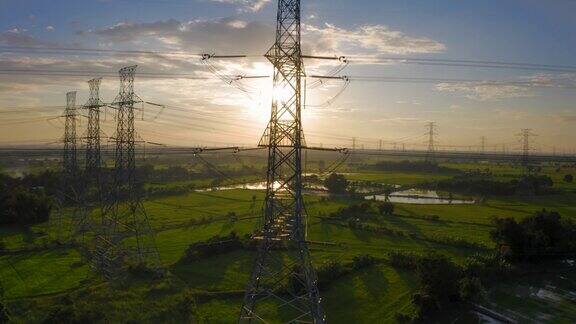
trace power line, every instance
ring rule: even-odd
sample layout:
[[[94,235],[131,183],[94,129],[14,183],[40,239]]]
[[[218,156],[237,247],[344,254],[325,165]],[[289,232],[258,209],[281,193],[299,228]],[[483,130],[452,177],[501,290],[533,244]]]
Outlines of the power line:
[[[268,322],[270,314],[265,308],[271,301],[280,305],[278,310],[284,322],[308,322],[318,324],[326,323],[317,284],[317,278],[310,259],[305,230],[305,211],[302,193],[302,148],[306,146],[303,133],[301,117],[303,80],[304,71],[301,46],[300,0],[278,0],[278,6],[275,43],[265,55],[274,67],[273,88],[273,98],[270,121],[260,141],[259,146],[268,149],[267,187],[264,205],[264,215],[263,226],[254,237],[258,242],[257,256],[244,296],[239,319],[239,323]],[[285,280],[295,280],[295,287],[286,289],[284,293],[280,293]]]

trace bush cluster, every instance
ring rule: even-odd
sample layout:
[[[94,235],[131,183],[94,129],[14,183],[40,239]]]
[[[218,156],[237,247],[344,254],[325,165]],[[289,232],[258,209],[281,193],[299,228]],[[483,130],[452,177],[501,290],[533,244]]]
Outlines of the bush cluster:
[[[184,254],[180,259],[180,263],[187,263],[212,256],[226,253],[243,248],[248,245],[247,241],[240,238],[235,232],[232,232],[226,236],[220,236],[218,235],[211,238],[206,241],[198,242],[191,244],[186,250]]]
[[[49,217],[52,207],[51,199],[41,190],[30,190],[20,186],[9,189],[0,185],[0,224],[4,224],[26,226],[47,221]]]
[[[459,173],[459,170],[441,166],[436,163],[427,161],[410,161],[406,160],[401,162],[393,161],[380,161],[370,168],[383,171],[398,171],[421,172],[448,173]]]
[[[570,220],[566,219],[562,219],[558,212],[550,211],[544,209],[519,221],[512,218],[498,218],[494,219],[495,229],[490,232],[491,238],[501,247],[500,250],[506,257],[512,260],[518,260],[537,261],[547,259],[571,256],[576,255],[576,225]]]
[[[473,177],[466,175],[462,176],[457,176],[451,179],[441,180],[433,184],[429,184],[424,186],[433,189],[452,192],[460,192],[466,194],[477,194],[486,196],[490,195],[495,196],[509,196],[519,194],[543,194],[550,193],[552,189],[553,183],[552,179],[548,176],[544,175],[537,176],[533,175],[524,176],[518,179],[514,179],[509,181],[499,181],[493,180],[483,177]]]

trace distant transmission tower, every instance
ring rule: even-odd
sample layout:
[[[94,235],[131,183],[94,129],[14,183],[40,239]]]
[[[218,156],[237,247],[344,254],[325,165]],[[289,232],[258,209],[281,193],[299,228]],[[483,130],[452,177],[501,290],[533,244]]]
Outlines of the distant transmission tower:
[[[430,162],[434,162],[435,160],[435,153],[436,149],[435,148],[435,135],[437,135],[437,131],[436,133],[437,127],[435,123],[436,122],[430,122],[426,124],[426,126],[428,128],[428,132],[426,134],[428,137],[428,147],[426,157],[426,161]]]
[[[78,169],[77,146],[77,134],[76,130],[77,126],[77,120],[78,116],[76,106],[76,91],[66,93],[66,99],[67,103],[65,111],[65,127],[64,140],[63,163],[64,172],[66,177],[70,178],[76,176]]]
[[[481,138],[481,152],[484,153],[486,152],[486,138],[487,137],[483,136]]]
[[[90,217],[92,210],[92,206],[95,201],[102,203],[101,172],[102,161],[101,150],[101,139],[100,118],[101,108],[106,106],[100,99],[99,92],[101,78],[96,78],[89,81],[90,96],[84,107],[88,112],[88,121],[86,134],[85,167],[82,188],[82,202],[83,212],[75,230],[83,232],[89,228],[92,224]],[[92,193],[91,189],[95,189],[94,194]]]
[[[137,181],[136,174],[135,147],[135,109],[134,104],[142,101],[134,94],[134,82],[136,66],[131,66],[120,69],[120,91],[113,104],[117,108],[116,117],[117,125],[115,137],[115,158],[114,179],[112,187],[108,189],[109,195],[104,207],[101,228],[96,238],[95,267],[109,280],[116,277],[121,267],[127,262],[159,266],[159,256],[154,240],[154,236],[141,200],[142,189]]]
[[[267,189],[264,206],[264,221],[261,233],[253,238],[259,240],[256,260],[248,283],[239,318],[240,323],[261,322],[265,323],[277,321],[278,314],[284,323],[325,323],[318,290],[316,274],[311,262],[304,229],[304,203],[302,195],[302,157],[301,150],[305,146],[301,120],[302,90],[304,73],[301,49],[300,0],[279,0],[275,43],[265,56],[274,65],[274,93],[281,94],[273,97],[270,122],[258,146],[268,147]],[[271,305],[276,306],[277,310],[270,310]]]
[[[522,160],[521,162],[523,167],[527,168],[525,169],[530,169],[530,164],[531,138],[535,136],[536,136],[532,131],[531,129],[522,129],[520,133],[516,135],[521,137],[522,147]]]

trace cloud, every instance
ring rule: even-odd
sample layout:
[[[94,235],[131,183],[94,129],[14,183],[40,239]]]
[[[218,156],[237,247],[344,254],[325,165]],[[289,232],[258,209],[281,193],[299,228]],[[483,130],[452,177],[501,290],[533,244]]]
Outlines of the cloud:
[[[312,50],[317,53],[350,52],[372,54],[408,54],[431,53],[437,53],[445,51],[445,45],[437,41],[424,37],[416,37],[407,35],[400,31],[392,30],[386,26],[382,25],[365,25],[352,29],[346,29],[330,24],[326,24],[320,27],[308,24],[303,25],[303,34],[306,39],[308,44],[314,44]]]
[[[27,30],[18,28],[13,28],[0,33],[0,44],[4,45],[15,46],[42,46],[51,45],[52,43],[40,40],[33,36],[29,34]]]
[[[181,21],[174,19],[143,23],[121,22],[109,27],[81,32],[81,34],[94,35],[115,42],[159,42],[164,45],[177,46],[183,49],[226,51],[237,53],[264,53],[272,45],[274,38],[275,26],[255,21],[249,22],[231,17],[214,20],[199,20]],[[428,38],[410,36],[382,25],[366,25],[350,29],[341,28],[331,24],[320,25],[302,24],[302,30],[304,51],[308,53],[321,54],[348,53],[357,54],[403,54],[434,53],[443,52],[446,48],[444,44]]]
[[[190,50],[211,51],[223,51],[235,53],[264,53],[273,42],[274,30],[272,26],[258,22],[248,22],[233,18],[225,18],[216,20],[193,20],[183,22],[173,19],[148,23],[142,23],[122,22],[106,28],[79,32],[85,35],[94,35],[115,42],[140,42],[145,41],[160,42],[159,46],[166,45]]]
[[[47,25],[45,29],[47,29],[45,30],[51,32],[55,30],[55,28],[53,26],[49,25],[48,27]]]
[[[497,84],[481,82],[463,82],[461,83],[441,83],[436,85],[437,91],[456,93],[463,93],[467,98],[480,101],[496,100],[510,98],[530,97],[529,87],[507,84]]]
[[[210,0],[208,1],[214,2],[239,5],[240,9],[238,9],[242,12],[256,12],[260,10],[272,0]]]
[[[538,74],[520,78],[514,81],[480,81],[458,82],[450,82],[440,83],[436,85],[436,90],[443,92],[459,93],[470,99],[480,101],[499,100],[503,99],[531,97],[536,95],[532,92],[536,88],[572,88],[576,87],[576,74],[570,73],[564,73],[560,74]]]

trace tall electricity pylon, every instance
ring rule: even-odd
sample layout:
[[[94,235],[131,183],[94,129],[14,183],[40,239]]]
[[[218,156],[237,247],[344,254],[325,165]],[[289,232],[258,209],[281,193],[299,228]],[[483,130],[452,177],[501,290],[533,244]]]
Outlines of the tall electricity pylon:
[[[430,162],[434,162],[435,160],[435,150],[436,152],[435,145],[436,143],[434,137],[437,133],[436,131],[437,127],[435,123],[436,122],[430,122],[426,124],[426,126],[428,128],[428,132],[426,134],[428,137],[428,147],[426,157],[426,161]]]
[[[106,105],[100,100],[99,93],[101,78],[96,78],[88,81],[90,92],[88,102],[82,107],[88,111],[88,119],[86,135],[85,166],[82,187],[82,203],[83,211],[76,227],[76,232],[83,232],[89,229],[93,224],[91,217],[94,202],[102,203],[101,172],[102,161],[101,150],[101,139],[100,118],[101,108]]]
[[[273,95],[270,122],[258,146],[268,148],[267,190],[263,209],[264,215],[263,229],[253,237],[259,241],[256,260],[248,283],[239,318],[240,323],[279,321],[276,317],[279,313],[283,322],[296,323],[324,323],[325,319],[317,286],[316,274],[312,266],[305,236],[304,221],[304,203],[302,195],[302,149],[305,145],[302,127],[301,114],[303,78],[304,74],[301,49],[300,0],[278,0],[278,7],[275,43],[265,56],[274,65]]]
[[[56,240],[64,239],[63,235],[67,232],[69,221],[65,225],[64,214],[64,207],[75,201],[78,188],[75,186],[78,175],[77,136],[76,128],[78,116],[76,106],[76,92],[68,92],[66,95],[66,107],[63,116],[65,118],[64,125],[65,124],[63,141],[62,172],[60,187],[57,194],[56,211],[51,214],[50,228],[55,230]]]
[[[115,137],[115,158],[114,179],[112,187],[108,189],[109,194],[103,210],[101,229],[96,238],[95,267],[109,280],[116,278],[122,267],[128,262],[139,264],[146,264],[153,267],[159,266],[160,260],[153,233],[149,223],[147,215],[141,200],[142,189],[137,180],[135,153],[135,104],[142,101],[134,94],[134,79],[137,66],[124,67],[119,71],[120,79],[120,91],[112,106],[116,107],[116,117],[117,125]]]
[[[481,138],[481,153],[485,153],[486,151],[486,138],[487,137],[483,136]]]
[[[531,142],[531,138],[538,135],[533,133],[531,129],[522,129],[520,133],[516,135],[520,137],[521,137],[522,147],[522,159],[521,163],[523,167],[525,167],[528,172],[530,169],[530,154],[531,148],[530,146]]]
[[[89,81],[88,82],[90,90],[90,96],[88,101],[84,108],[88,110],[88,122],[86,140],[86,163],[85,167],[86,177],[94,180],[98,179],[102,164],[101,147],[101,139],[100,118],[101,108],[106,106],[100,99],[99,94],[99,90],[101,82],[101,78],[96,78]]]
[[[67,103],[65,111],[65,127],[64,140],[63,163],[64,174],[68,177],[73,177],[77,175],[78,168],[77,147],[77,120],[78,116],[76,106],[76,91],[66,93],[66,101]]]

